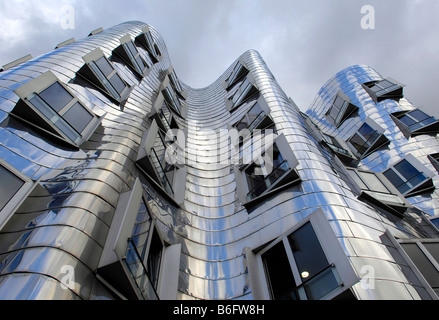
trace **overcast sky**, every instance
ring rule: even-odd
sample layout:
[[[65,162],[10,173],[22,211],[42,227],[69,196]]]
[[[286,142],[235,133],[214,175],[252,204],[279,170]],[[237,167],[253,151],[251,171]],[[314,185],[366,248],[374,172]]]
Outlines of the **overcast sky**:
[[[155,26],[165,40],[175,69],[182,81],[195,88],[207,86],[214,81],[246,50],[255,49],[259,51],[285,92],[304,110],[308,108],[321,86],[339,71],[353,64],[366,64],[374,68],[384,77],[391,77],[405,84],[405,95],[412,103],[433,115],[439,116],[436,94],[439,86],[439,0],[433,0],[260,0],[0,0],[0,66],[30,53],[35,57],[52,49],[56,44],[73,37],[79,40],[98,27],[108,28],[116,24],[130,20],[139,20]],[[367,13],[360,13],[363,5],[372,5],[375,11],[375,29],[363,29],[361,23]],[[74,25],[66,19],[69,6],[74,9]]]

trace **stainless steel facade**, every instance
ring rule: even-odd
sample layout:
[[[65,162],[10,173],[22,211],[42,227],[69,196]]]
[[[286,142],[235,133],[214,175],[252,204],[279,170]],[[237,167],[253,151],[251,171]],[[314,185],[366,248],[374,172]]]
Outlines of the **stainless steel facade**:
[[[327,258],[334,266],[341,281],[321,298],[349,297],[359,299],[437,299],[434,286],[404,250],[403,244],[419,241],[434,245],[439,233],[432,222],[439,216],[439,196],[434,188],[439,179],[434,157],[439,150],[434,119],[430,120],[426,133],[404,125],[404,116],[416,109],[405,97],[389,96],[390,88],[380,99],[378,90],[372,87],[384,79],[370,67],[356,65],[343,70],[325,84],[306,113],[302,112],[282,90],[257,51],[246,51],[214,84],[202,89],[195,89],[178,81],[163,39],[154,28],[140,22],[127,22],[66,45],[0,73],[0,164],[24,178],[32,188],[19,199],[10,200],[15,203],[0,232],[0,299],[107,299],[130,298],[118,280],[126,277],[135,298],[216,299],[249,299],[270,298],[270,286],[262,262],[262,255],[275,243],[309,221],[313,224]],[[230,131],[255,105],[256,96],[271,124],[276,130],[275,141],[296,177],[273,181],[254,202],[243,200],[242,184],[247,182],[228,151]],[[51,71],[100,123],[78,146],[35,116],[27,118],[17,108],[32,99],[18,95],[20,87]],[[150,136],[157,131],[161,107],[169,97],[163,92],[172,86],[175,95],[170,98],[175,104],[165,115],[173,127],[183,129],[185,146],[184,161],[164,173],[151,170],[155,163],[152,158],[158,148]],[[153,250],[152,230],[138,246],[146,248],[143,263],[137,262],[135,271],[129,267],[129,236],[122,239],[120,234],[131,233],[137,214],[137,228],[149,228],[150,220],[139,220],[141,203],[131,210],[131,200],[140,185],[139,200],[143,197],[164,249],[173,248],[172,254],[162,251],[156,286],[152,285],[154,265],[148,258]],[[390,178],[392,168],[402,160],[412,158],[425,181],[407,190],[386,184],[393,193],[384,195],[389,201],[377,197],[374,188],[357,187],[349,172],[376,172]],[[126,85],[118,98],[84,78],[95,79],[83,67],[103,56],[109,60]],[[238,106],[231,105],[236,94],[231,74],[246,78],[254,88]],[[380,139],[364,140],[363,151],[355,147],[353,137],[366,122],[380,135]],[[117,55],[121,45],[131,40],[135,46],[132,63],[123,54]],[[135,64],[136,50],[147,66],[144,71]],[[342,98],[335,117],[330,116],[337,96]],[[435,269],[438,264],[433,249],[429,257]],[[249,73],[239,76],[238,65],[243,65]],[[175,263],[175,275],[163,269]],[[124,218],[131,214],[132,225],[125,226]],[[106,261],[111,260],[113,268],[108,272]],[[163,281],[174,282],[176,287],[165,285]]]

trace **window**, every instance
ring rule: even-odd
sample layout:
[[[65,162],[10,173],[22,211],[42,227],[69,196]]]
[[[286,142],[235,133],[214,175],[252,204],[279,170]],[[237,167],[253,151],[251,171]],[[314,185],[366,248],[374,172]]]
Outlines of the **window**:
[[[226,82],[227,91],[228,90],[230,90],[237,82],[241,80],[246,76],[247,76],[249,72],[247,68],[243,66],[239,61],[234,68],[232,72],[228,78]]]
[[[71,145],[78,146],[87,140],[99,124],[100,119],[81,103],[66,86],[59,81],[53,73],[49,71],[41,76],[22,86],[15,91],[21,99],[16,106],[11,114],[16,116],[21,119],[67,142]]]
[[[353,189],[359,196],[368,200],[398,215],[402,215],[410,205],[396,189],[393,185],[389,183],[381,173],[351,168],[346,168],[354,185]]]
[[[275,128],[274,123],[269,114],[270,110],[262,96],[256,101],[255,101],[243,118],[234,125],[237,130],[243,130],[247,129],[251,133],[254,129],[258,129]]]
[[[231,112],[237,109],[238,107],[247,102],[248,103],[259,98],[259,93],[258,89],[254,86],[247,76],[241,83],[237,85],[236,89],[232,90],[229,95],[227,99],[227,103],[226,104]]]
[[[185,96],[183,95],[184,91],[178,78],[176,74],[175,70],[172,69],[172,71],[170,71],[168,76],[172,87],[180,99],[181,99],[185,100]]]
[[[439,295],[439,242],[436,240],[431,240],[425,239],[423,240],[414,240],[400,241],[401,246],[405,252],[434,291],[438,297]]]
[[[339,92],[336,96],[330,108],[326,114],[326,117],[330,123],[338,128],[349,118],[353,116],[358,112],[358,107],[350,103],[350,99],[346,95],[341,92]]]
[[[371,119],[369,117],[366,121],[359,129],[349,140],[349,142],[354,152],[359,158],[363,158],[369,155],[376,150],[386,145],[390,142],[384,134],[384,130]]]
[[[390,78],[379,81],[374,81],[362,84],[363,86],[370,95],[372,99],[376,102],[380,102],[386,99],[390,99],[398,101],[403,97],[403,85],[394,80]]]
[[[428,155],[428,157],[434,168],[439,172],[439,153],[435,153],[435,154]]]
[[[141,170],[145,173],[146,177],[163,189],[168,197],[178,205],[184,202],[184,198],[186,175],[186,167],[180,168],[179,164],[184,162],[182,152],[179,147],[181,142],[174,139],[177,137],[170,137],[169,132],[165,133],[161,131],[155,118],[149,130],[145,132],[141,142],[141,146],[136,163]]]
[[[4,227],[4,226],[14,213],[19,206],[31,192],[37,184],[16,170],[4,161],[0,159],[0,229]]]
[[[335,137],[328,135],[324,133],[318,133],[320,134],[322,138],[322,142],[334,152],[343,162],[344,163],[349,165],[354,163],[357,162],[355,156],[350,152],[348,147],[347,147],[343,141]]]
[[[180,115],[181,109],[182,108],[181,103],[174,90],[171,85],[166,87],[166,88],[162,90],[162,93],[164,97],[164,99],[168,107],[175,111],[176,113]]]
[[[352,267],[345,253],[333,231],[322,209],[318,209],[305,219],[276,239],[268,242],[265,246],[259,246],[254,252],[250,249],[245,250],[247,265],[252,286],[252,290],[255,299],[262,300],[272,299],[277,300],[324,300],[335,299],[341,296],[355,299],[349,288],[360,280]]]
[[[159,49],[155,42],[149,29],[149,27],[145,27],[142,31],[142,35],[141,33],[135,40],[139,41],[148,52],[152,61],[156,63],[160,60],[161,54]]]
[[[271,133],[267,135],[259,135],[246,139],[246,144],[241,148],[239,165],[234,166],[238,197],[244,205],[249,208],[263,200],[267,196],[282,188],[295,185],[301,181],[298,173],[295,168],[299,164],[283,134],[275,137]],[[269,137],[274,138],[272,141]]]
[[[112,64],[104,55],[101,49],[99,47],[82,58],[86,63],[77,73],[104,92],[117,102],[123,105],[127,99],[130,92],[130,87],[120,76]]]
[[[120,39],[121,45],[112,51],[118,56],[134,70],[139,76],[143,77],[145,74],[148,67],[147,63],[144,60],[141,56],[137,48],[128,34]]]
[[[154,218],[150,215],[148,198],[143,191],[143,187],[139,179],[136,179],[132,190],[120,195],[106,242],[99,262],[98,271],[99,277],[110,284],[109,288],[127,299],[155,300],[168,297],[176,294],[178,282],[178,269],[181,249],[180,245],[166,247],[158,231]]]
[[[405,136],[407,138],[422,134],[432,134],[436,135],[439,131],[439,121],[434,117],[428,115],[419,109],[417,109],[410,111],[406,111],[392,114],[393,119],[397,125],[401,130]]]
[[[417,159],[410,155],[400,161],[385,171],[384,170],[384,175],[398,190],[402,194],[407,197],[416,195],[434,190],[434,186],[432,180],[434,174],[422,165]]]

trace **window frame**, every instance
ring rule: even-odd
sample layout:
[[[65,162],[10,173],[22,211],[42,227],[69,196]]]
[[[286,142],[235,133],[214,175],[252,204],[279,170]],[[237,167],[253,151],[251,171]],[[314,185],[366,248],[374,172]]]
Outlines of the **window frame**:
[[[250,72],[246,66],[240,61],[238,61],[229,75],[225,81],[225,90],[230,91],[234,86],[236,84],[249,74]]]
[[[351,185],[354,189],[353,191],[357,194],[360,199],[364,199],[373,203],[395,214],[399,217],[402,217],[407,210],[412,206],[390,181],[389,182],[383,173],[349,167],[345,167]],[[375,176],[375,181],[381,183],[381,186],[388,191],[384,192],[375,188],[365,176],[366,174]],[[364,186],[364,187],[358,182],[358,178]],[[387,197],[382,195],[389,195],[393,197]]]
[[[378,103],[384,100],[389,99],[394,100],[398,102],[403,96],[403,89],[404,85],[395,80],[391,78],[387,78],[368,82],[362,84],[363,88],[367,91],[374,102]],[[380,82],[381,83],[386,81],[389,82],[393,85],[385,88],[380,86]],[[381,90],[377,91],[372,90],[375,87],[381,88]],[[379,94],[379,92],[383,92]],[[396,94],[392,94],[396,92]]]
[[[344,122],[358,114],[359,109],[356,105],[352,104],[350,98],[341,91],[338,91],[331,103],[331,106],[325,114],[325,116],[329,123],[339,129]],[[343,103],[341,107],[336,106],[335,103],[338,99],[342,99]],[[334,119],[331,115],[334,108],[338,109],[337,115]]]
[[[257,164],[256,162],[264,165],[260,167],[260,170],[264,171],[265,167],[263,151],[253,150],[253,143],[262,144],[252,139],[246,141],[251,144],[244,148],[252,148],[252,154],[249,163],[244,163],[243,165],[235,164],[234,167],[235,180],[237,184],[237,194],[240,201],[249,209],[262,201],[266,198],[273,195],[278,191],[298,184],[302,181],[297,169],[299,163],[287,141],[284,134],[273,136],[274,140],[270,144],[265,146],[264,150],[272,149],[275,144],[283,160],[281,164],[276,167],[271,168],[271,172],[264,176],[264,179],[268,179],[282,164],[287,163],[288,169],[265,189],[262,193],[254,197],[250,197],[251,190],[247,178],[247,170]]]
[[[169,164],[172,170],[166,172],[155,152],[154,147],[158,138],[162,141],[164,148],[164,157],[166,157],[167,148],[176,145],[178,149],[178,144],[171,143],[166,143],[164,136],[168,134],[162,132],[157,123],[156,119],[154,119],[149,129],[144,132],[140,146],[139,152],[136,160],[136,164],[139,169],[144,174],[146,178],[163,191],[164,196],[165,195],[178,206],[184,202],[185,188],[181,188],[185,183],[187,174],[187,170],[186,166],[182,166],[178,163],[173,164]],[[177,149],[175,156],[175,160],[180,161],[184,150]],[[163,178],[161,178],[160,172],[157,171],[156,160],[154,157],[156,157],[163,172]],[[173,177],[172,182],[168,179],[169,175]]]
[[[151,59],[154,64],[160,62],[162,59],[162,55],[154,39],[150,30],[149,26],[147,26],[142,29],[142,33],[137,36],[135,40],[139,41],[149,54]]]
[[[387,145],[390,143],[390,140],[386,137],[384,129],[373,120],[369,116],[366,120],[358,129],[348,140],[348,145],[352,152],[361,160],[367,157],[378,149]],[[356,136],[360,137],[364,142],[363,147],[370,141],[359,132],[364,125],[367,125],[378,134],[378,137],[366,148],[364,152],[360,152],[354,145],[352,141]]]
[[[272,299],[270,292],[269,282],[262,259],[262,255],[278,244],[282,242],[284,246],[297,287],[300,287],[303,283],[296,264],[289,242],[288,237],[295,232],[308,223],[311,225],[330,267],[335,271],[335,277],[338,281],[339,285],[337,288],[323,296],[320,300],[329,300],[334,298],[343,293],[360,280],[353,268],[331,227],[324,213],[323,209],[319,208],[307,217],[296,224],[292,227],[283,227],[284,232],[281,235],[274,239],[263,238],[266,240],[265,245],[259,246],[256,249],[246,248],[245,251],[252,289],[255,299],[262,300],[268,300]]]
[[[256,85],[254,80],[251,74],[246,75],[248,76],[242,78],[241,82],[237,82],[235,87],[231,90],[230,90],[225,99],[226,101],[226,107],[231,114],[241,106],[248,102],[252,99],[256,97],[257,98],[253,100],[258,100],[261,95],[260,91]],[[236,98],[237,97],[236,101],[232,101]]]
[[[135,71],[139,76],[143,78],[148,74],[150,66],[148,64],[142,56],[140,52],[134,42],[128,34],[118,40],[122,43],[117,48],[112,51],[119,57]],[[135,55],[129,47],[129,43],[135,48],[136,52]],[[144,68],[139,64],[137,58],[139,58],[143,64]]]
[[[400,129],[406,138],[407,139],[420,135],[425,134],[432,134],[437,135],[439,132],[439,121],[436,117],[432,116],[417,108],[411,110],[407,110],[399,112],[393,113],[390,115],[392,119],[395,123]],[[410,115],[412,113],[417,111],[420,112],[427,116],[427,119],[433,119],[433,121],[419,128],[414,130],[400,119],[406,116],[415,121],[415,124],[419,124],[423,122]],[[431,131],[425,131],[425,129],[434,129]]]
[[[14,91],[20,98],[20,100],[10,115],[15,116],[53,136],[60,139],[77,148],[82,144],[87,141],[100,123],[102,118],[106,115],[99,117],[84,104],[80,101],[74,93],[50,71],[47,72],[25,84]],[[58,83],[72,98],[67,104],[58,111],[41,97],[40,94],[56,83]],[[89,122],[80,132],[63,117],[78,104],[92,117]],[[74,141],[61,129],[54,123],[60,119],[72,131],[76,133],[78,137]],[[53,115],[51,119],[41,110],[30,101],[35,98],[43,105],[48,107],[48,109]],[[40,119],[50,127],[46,128],[41,127],[41,121],[37,124],[33,123],[30,116],[35,115]],[[32,111],[32,115],[28,113],[27,117],[21,107],[24,105]]]
[[[422,182],[420,182],[413,186],[408,190],[404,192],[399,191],[405,198],[410,197],[418,195],[424,193],[429,192],[435,189],[432,179],[435,174],[426,167],[417,159],[411,154],[408,154],[406,157],[397,161],[393,164],[383,171],[384,176],[390,170],[394,172],[403,182],[400,186],[395,186],[397,189],[402,186],[410,182],[405,176],[394,167],[404,161],[406,161],[419,172],[416,175],[423,174],[425,178]],[[419,189],[425,185],[426,188]]]
[[[40,183],[31,179],[16,169],[4,160],[0,158],[0,166],[7,170],[13,175],[23,182],[23,184],[17,191],[8,201],[0,211],[0,229],[1,231],[20,206],[32,192]]]
[[[124,105],[129,96],[129,95],[133,88],[122,78],[113,64],[104,54],[102,50],[98,47],[83,57],[82,58],[85,63],[83,67],[77,73],[88,82],[92,84],[104,93],[114,101],[121,105]],[[97,63],[100,59],[104,59],[108,65],[112,68],[112,71],[107,75],[100,69]],[[112,77],[118,77],[122,82],[125,85],[123,91],[119,93],[117,89],[111,82]]]

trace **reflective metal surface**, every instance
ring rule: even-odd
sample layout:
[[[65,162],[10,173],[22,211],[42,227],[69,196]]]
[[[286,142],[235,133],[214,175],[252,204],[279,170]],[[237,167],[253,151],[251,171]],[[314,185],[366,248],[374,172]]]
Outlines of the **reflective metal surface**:
[[[405,265],[387,235],[386,229],[397,238],[412,238],[439,235],[435,229],[427,236],[417,210],[411,208],[404,219],[396,218],[357,198],[335,167],[332,154],[319,143],[306,121],[309,116],[322,132],[347,141],[369,116],[383,128],[391,144],[387,149],[377,150],[361,160],[359,167],[380,172],[409,153],[416,155],[423,164],[436,172],[426,155],[439,152],[439,142],[436,137],[422,135],[406,140],[388,113],[414,108],[405,97],[398,103],[390,99],[375,104],[360,83],[383,79],[377,72],[366,66],[353,66],[342,71],[324,85],[306,114],[302,113],[281,89],[258,52],[250,49],[239,58],[248,70],[271,111],[271,116],[279,134],[284,135],[299,163],[297,170],[302,182],[271,195],[249,212],[238,199],[233,163],[218,163],[218,156],[229,160],[229,155],[217,146],[228,143],[228,135],[222,132],[241,119],[253,105],[245,103],[231,113],[227,111],[225,99],[231,94],[222,85],[237,64],[232,64],[217,81],[202,90],[180,83],[187,94],[188,115],[185,119],[177,117],[178,125],[187,129],[185,199],[180,209],[167,200],[160,189],[148,182],[135,164],[143,134],[151,125],[149,118],[167,71],[172,65],[164,41],[156,30],[150,27],[151,33],[162,55],[161,61],[153,64],[145,49],[137,47],[142,57],[151,67],[147,76],[139,80],[138,75],[122,63],[114,62],[118,73],[134,88],[123,108],[94,87],[78,84],[76,73],[83,65],[82,57],[99,46],[108,58],[119,44],[118,39],[128,34],[134,39],[147,24],[139,22],[128,22],[48,53],[11,70],[0,73],[0,158],[30,178],[40,181],[47,193],[29,196],[0,233],[0,299],[114,299],[114,295],[96,278],[95,273],[120,194],[130,190],[136,178],[141,177],[151,214],[156,218],[163,239],[170,244],[182,244],[178,291],[178,299],[254,299],[244,251],[246,247],[255,250],[286,232],[319,208],[323,210],[349,261],[361,279],[363,266],[373,266],[376,280],[374,290],[368,289],[359,283],[352,288],[357,299],[420,299],[428,296],[421,284],[410,277],[410,267]],[[98,115],[105,115],[100,126],[80,150],[73,150],[45,139],[41,133],[8,116],[18,101],[13,90],[48,70],[52,70],[86,106]],[[359,109],[358,116],[349,118],[337,129],[326,120],[325,115],[338,91],[343,91]],[[407,198],[413,205],[431,217],[439,215],[439,196],[435,193]],[[63,266],[73,266],[76,281],[67,288],[61,286],[64,277]],[[208,134],[216,131],[218,144],[212,144]]]

